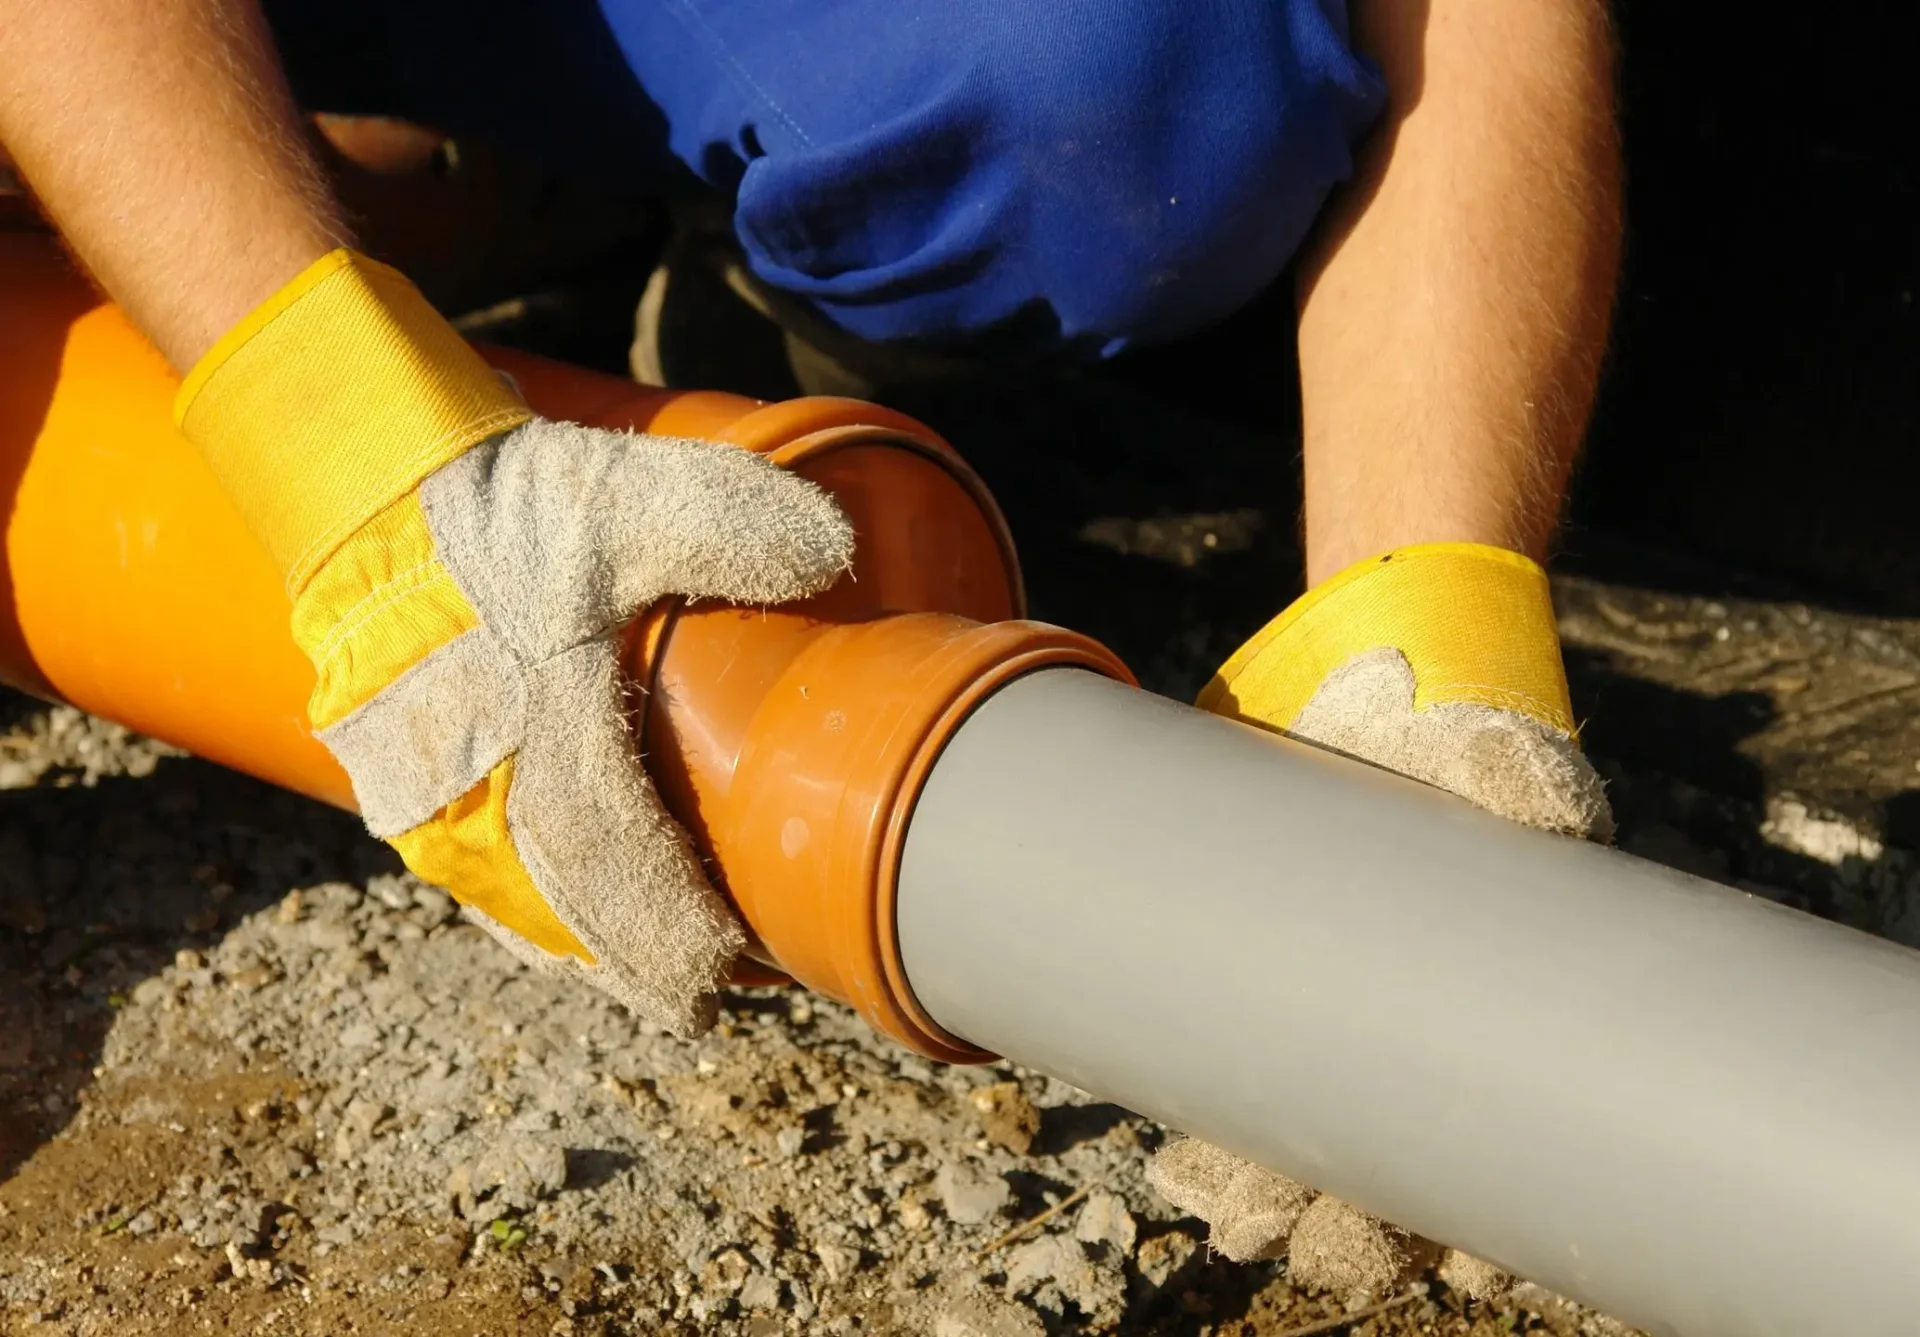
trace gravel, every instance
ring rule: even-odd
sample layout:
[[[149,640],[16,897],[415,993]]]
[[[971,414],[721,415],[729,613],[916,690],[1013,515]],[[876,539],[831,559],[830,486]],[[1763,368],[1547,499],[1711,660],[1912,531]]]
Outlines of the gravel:
[[[695,1044],[668,1038],[597,995],[524,969],[343,816],[279,793],[76,713],[4,699],[0,819],[0,1110],[0,1332],[31,1334],[383,1331],[774,1334],[919,1333],[1013,1337],[1072,1332],[1272,1335],[1339,1317],[1340,1300],[1290,1288],[1282,1263],[1228,1266],[1143,1183],[1142,1166],[1163,1129],[1019,1067],[940,1068],[879,1039],[841,1005],[783,988],[730,993],[715,1031]],[[1580,582],[1561,584],[1579,697],[1736,681],[1744,663],[1792,665],[1760,740],[1801,737],[1840,716],[1857,738],[1905,746],[1904,698],[1874,695],[1913,633],[1729,601],[1707,604]],[[1916,876],[1894,834],[1851,817],[1797,771],[1794,791],[1733,791],[1624,745],[1618,722],[1592,735],[1632,848],[1912,942]],[[1364,1329],[1372,1334],[1620,1331],[1616,1325],[1529,1291],[1499,1305],[1469,1305],[1433,1281]],[[1869,713],[1884,699],[1903,721],[1881,727]]]

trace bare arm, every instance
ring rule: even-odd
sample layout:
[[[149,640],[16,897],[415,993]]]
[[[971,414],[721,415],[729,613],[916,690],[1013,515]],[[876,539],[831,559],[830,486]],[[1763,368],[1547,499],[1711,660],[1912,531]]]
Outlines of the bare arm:
[[[347,236],[311,159],[254,0],[0,0],[0,140],[85,265],[176,366],[184,370],[246,313]]]
[[[1365,148],[1357,178],[1334,204],[1302,269],[1299,336],[1304,422],[1307,558],[1310,584],[1386,548],[1431,541],[1481,541],[1544,558],[1591,405],[1609,320],[1619,252],[1619,172],[1606,7],[1598,0],[1354,0],[1356,43],[1382,65],[1390,90],[1389,116]]]

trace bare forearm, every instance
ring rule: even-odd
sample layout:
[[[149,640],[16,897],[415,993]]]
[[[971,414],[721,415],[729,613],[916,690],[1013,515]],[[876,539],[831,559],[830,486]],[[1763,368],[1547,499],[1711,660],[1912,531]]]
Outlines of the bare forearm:
[[[235,321],[346,236],[301,134],[254,0],[0,0],[0,141],[82,261],[177,367],[187,368]]]
[[[1302,269],[1299,337],[1303,404],[1308,574],[1315,582],[1372,553],[1414,542],[1481,541],[1544,557],[1591,405],[1608,324],[1619,251],[1619,170],[1605,5],[1597,0],[1355,0],[1352,11],[1357,43],[1383,66],[1390,90],[1390,115],[1365,148],[1358,177],[1334,205]]]

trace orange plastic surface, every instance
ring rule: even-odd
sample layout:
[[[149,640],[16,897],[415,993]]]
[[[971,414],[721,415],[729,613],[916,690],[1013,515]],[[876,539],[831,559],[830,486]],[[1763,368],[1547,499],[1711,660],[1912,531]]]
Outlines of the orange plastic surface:
[[[1015,673],[1066,662],[1125,679],[1127,670],[1101,647],[1075,634],[1025,621],[1013,545],[989,494],[949,447],[917,422],[871,404],[821,397],[771,405],[720,393],[663,391],[523,354],[488,352],[541,414],[596,425],[726,441],[767,454],[834,492],[854,523],[859,542],[853,573],[819,598],[774,610],[660,605],[629,633],[630,667],[648,702],[641,725],[649,770],[755,936],[752,955],[857,1008],[875,1025],[923,1052],[954,1061],[985,1057],[945,1033],[915,1005],[893,942],[893,882],[911,805],[944,740],[979,699]],[[0,487],[9,499],[0,580],[0,680],[63,700],[277,784],[351,808],[348,780],[309,732],[304,709],[314,676],[288,634],[288,601],[275,571],[192,448],[168,424],[176,378],[144,338],[73,273],[47,236],[0,232]]]
[[[0,606],[0,677],[27,690],[61,699],[277,783],[346,807],[353,801],[346,777],[309,733],[304,708],[314,674],[285,631],[287,602],[279,577],[189,445],[167,425],[176,378],[156,351],[64,264],[49,238],[0,233],[0,488],[8,499]]]
[[[31,692],[64,700],[277,784],[351,808],[348,779],[309,733],[305,711],[313,671],[287,635],[287,599],[263,549],[246,529],[191,446],[168,426],[177,378],[150,344],[69,267],[49,237],[0,232],[0,493],[9,499],[0,583],[0,678]],[[492,357],[548,415],[690,436],[711,436],[760,407],[757,401],[716,394],[673,394],[523,355],[499,352]]]

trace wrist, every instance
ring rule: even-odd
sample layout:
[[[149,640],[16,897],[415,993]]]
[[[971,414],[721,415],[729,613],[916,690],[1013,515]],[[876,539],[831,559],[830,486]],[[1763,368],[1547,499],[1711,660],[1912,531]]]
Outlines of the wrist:
[[[1350,526],[1343,532],[1315,532],[1310,525],[1305,546],[1307,588],[1311,589],[1380,554],[1426,547],[1464,545],[1510,551],[1543,566],[1549,549],[1550,525],[1533,526],[1533,533],[1504,513],[1478,521],[1469,518],[1442,525],[1418,525],[1401,522],[1369,527]]]
[[[1526,556],[1494,545],[1451,542],[1401,547],[1354,563],[1313,587],[1257,633],[1226,662],[1198,697],[1201,708],[1285,730],[1329,675],[1356,656],[1385,646],[1402,652],[1414,672],[1416,709],[1449,702],[1470,702],[1525,715],[1563,734],[1575,733],[1548,584],[1543,568]]]
[[[297,593],[341,542],[438,468],[478,442],[527,420],[532,414],[400,273],[343,248],[323,256],[230,329],[188,374],[175,403],[175,422],[195,445]]]

